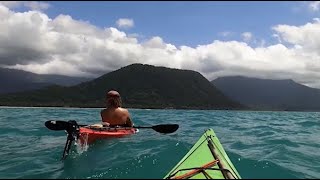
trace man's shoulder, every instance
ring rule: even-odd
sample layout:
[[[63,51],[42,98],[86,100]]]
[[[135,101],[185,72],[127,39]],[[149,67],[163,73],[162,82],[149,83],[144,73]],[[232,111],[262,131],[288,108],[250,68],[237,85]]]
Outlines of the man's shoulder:
[[[115,110],[122,112],[128,113],[129,111],[128,110],[124,108],[119,107]]]

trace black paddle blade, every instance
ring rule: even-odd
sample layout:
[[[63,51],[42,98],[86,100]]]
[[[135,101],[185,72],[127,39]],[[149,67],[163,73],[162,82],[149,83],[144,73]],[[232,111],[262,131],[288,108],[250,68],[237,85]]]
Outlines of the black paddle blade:
[[[160,125],[152,126],[152,129],[160,133],[172,133],[176,131],[179,127],[179,125],[177,124],[164,124]]]
[[[46,120],[45,125],[48,129],[57,131],[62,130],[66,130],[70,127],[70,123],[65,121],[61,121],[49,120],[51,121],[47,121]]]

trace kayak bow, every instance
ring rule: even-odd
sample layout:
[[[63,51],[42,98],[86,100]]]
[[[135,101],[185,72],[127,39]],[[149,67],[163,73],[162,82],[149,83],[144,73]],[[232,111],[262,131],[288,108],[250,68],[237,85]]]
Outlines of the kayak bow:
[[[205,130],[205,132],[189,151],[182,159],[164,178],[167,179],[242,179],[236,169],[227,155],[220,142],[216,135],[212,129]]]

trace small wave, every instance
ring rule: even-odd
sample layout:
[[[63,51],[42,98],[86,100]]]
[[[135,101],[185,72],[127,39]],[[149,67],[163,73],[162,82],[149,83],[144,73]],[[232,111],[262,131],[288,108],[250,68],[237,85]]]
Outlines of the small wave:
[[[290,141],[292,140],[284,139],[268,139],[270,140],[265,140],[269,143],[275,145],[282,145],[292,147],[299,147],[299,144],[295,142]]]
[[[299,125],[303,127],[307,127],[320,126],[320,120],[319,122],[309,121],[303,121],[305,122],[300,122],[295,124]]]

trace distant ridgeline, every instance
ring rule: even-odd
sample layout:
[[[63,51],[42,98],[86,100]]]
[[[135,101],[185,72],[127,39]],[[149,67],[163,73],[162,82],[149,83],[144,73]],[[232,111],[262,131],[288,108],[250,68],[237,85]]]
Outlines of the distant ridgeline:
[[[16,92],[20,92],[39,89],[52,85],[68,86],[72,86],[80,83],[83,82],[91,80],[92,79],[87,78],[77,77],[71,77],[59,75],[47,75],[37,74],[20,70],[4,68],[0,68],[0,94],[11,93]]]
[[[47,106],[80,107],[105,107],[105,93],[112,89],[116,90],[121,94],[124,107],[137,108],[163,108],[186,109],[243,109],[244,106],[232,100],[219,91],[214,85],[199,73],[191,70],[183,70],[139,64],[132,64],[101,76],[93,80],[81,83],[77,85],[69,87],[65,87],[56,85],[46,87],[36,90],[17,93],[13,93],[0,96],[0,105],[5,106]]]
[[[297,83],[292,80],[276,80],[264,79],[250,78],[238,76],[231,76],[229,77],[224,77],[218,78],[212,81],[211,82],[220,90],[227,96],[232,99],[253,109],[264,110],[270,110],[293,111],[320,111],[320,90],[318,89],[308,87]]]

